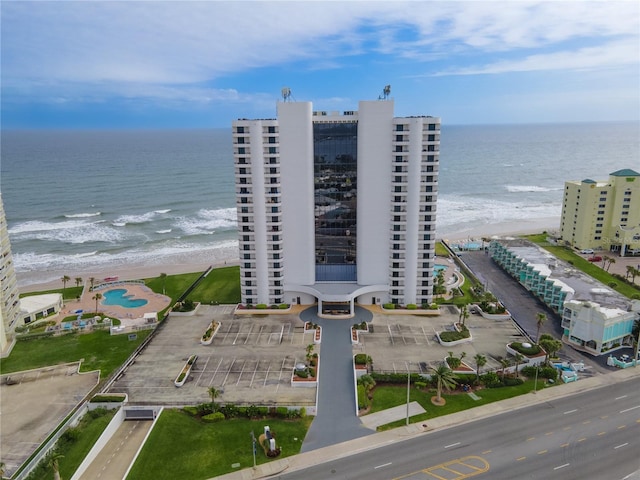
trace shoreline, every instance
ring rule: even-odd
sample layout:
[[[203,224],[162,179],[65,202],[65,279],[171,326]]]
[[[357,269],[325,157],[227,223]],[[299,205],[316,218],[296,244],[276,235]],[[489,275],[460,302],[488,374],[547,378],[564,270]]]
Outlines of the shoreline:
[[[72,272],[59,270],[43,271],[16,272],[20,293],[29,293],[62,288],[61,276],[67,275],[71,278],[67,286],[75,286],[75,277],[82,277],[85,282],[91,277],[100,279],[112,276],[116,276],[123,280],[132,280],[157,277],[162,273],[173,275],[198,272],[203,272],[210,266],[217,268],[228,266],[236,266],[240,264],[237,248],[210,249],[196,254],[161,257],[153,264],[117,264],[81,267]],[[460,229],[450,234],[446,233],[437,236],[438,241],[443,240],[449,243],[474,239],[522,235],[557,230],[559,222],[557,216],[526,220],[526,226],[521,222],[513,222],[477,225],[467,229]]]

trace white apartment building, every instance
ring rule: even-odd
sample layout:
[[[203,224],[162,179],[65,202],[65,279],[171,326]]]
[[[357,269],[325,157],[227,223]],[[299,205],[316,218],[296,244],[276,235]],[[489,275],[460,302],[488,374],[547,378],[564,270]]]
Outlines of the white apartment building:
[[[334,112],[314,111],[310,102],[278,102],[276,119],[240,119],[233,122],[233,132],[242,298],[244,304],[317,304],[320,314],[354,314],[354,304],[429,304],[432,300],[436,210],[440,133],[440,119],[426,116],[395,118],[393,100],[361,101],[357,111]]]
[[[609,181],[596,181],[589,179],[565,182],[565,191],[563,201],[560,235],[562,240],[578,249],[602,249],[618,253],[623,256],[640,254],[640,173],[630,169],[623,169],[610,173]]]
[[[5,350],[8,346],[17,323],[20,313],[20,307],[18,287],[13,262],[7,224],[2,200],[0,195],[0,352],[6,353]]]

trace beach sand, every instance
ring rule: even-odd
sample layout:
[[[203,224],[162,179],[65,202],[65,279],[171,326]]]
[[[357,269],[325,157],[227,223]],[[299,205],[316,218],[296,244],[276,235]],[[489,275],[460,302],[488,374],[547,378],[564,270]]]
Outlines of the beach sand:
[[[210,265],[215,268],[238,265],[239,263],[237,246],[228,248],[219,248],[194,254],[160,258],[152,265],[148,264],[108,265],[74,271],[16,272],[21,293],[25,293],[62,288],[61,276],[68,275],[71,279],[66,286],[75,286],[75,277],[82,277],[86,282],[91,277],[98,279],[117,276],[120,280],[129,280],[158,277],[162,272],[170,275],[205,271]],[[557,231],[559,227],[559,220],[556,216],[537,219],[532,219],[521,222],[476,225],[464,230],[448,233],[438,234],[438,239],[442,239],[452,243],[474,239],[509,236],[536,233]]]

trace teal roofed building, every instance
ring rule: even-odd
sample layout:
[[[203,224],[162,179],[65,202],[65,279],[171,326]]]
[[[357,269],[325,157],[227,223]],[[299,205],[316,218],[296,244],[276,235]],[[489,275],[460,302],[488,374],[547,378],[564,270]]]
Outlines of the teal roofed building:
[[[532,243],[521,239],[513,240],[493,240],[488,247],[493,260],[531,293],[562,317],[563,341],[577,349],[595,355],[599,355],[619,347],[632,345],[632,332],[634,321],[640,318],[640,301],[628,299],[569,264],[564,262]]]

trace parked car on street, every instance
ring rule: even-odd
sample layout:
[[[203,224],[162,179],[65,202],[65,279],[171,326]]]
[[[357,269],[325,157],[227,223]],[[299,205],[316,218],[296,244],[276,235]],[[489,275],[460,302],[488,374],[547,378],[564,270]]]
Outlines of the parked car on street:
[[[593,262],[598,262],[602,261],[602,257],[600,256],[593,256],[588,258],[588,261]]]
[[[592,249],[584,249],[579,252],[582,254],[594,254],[594,250]]]

